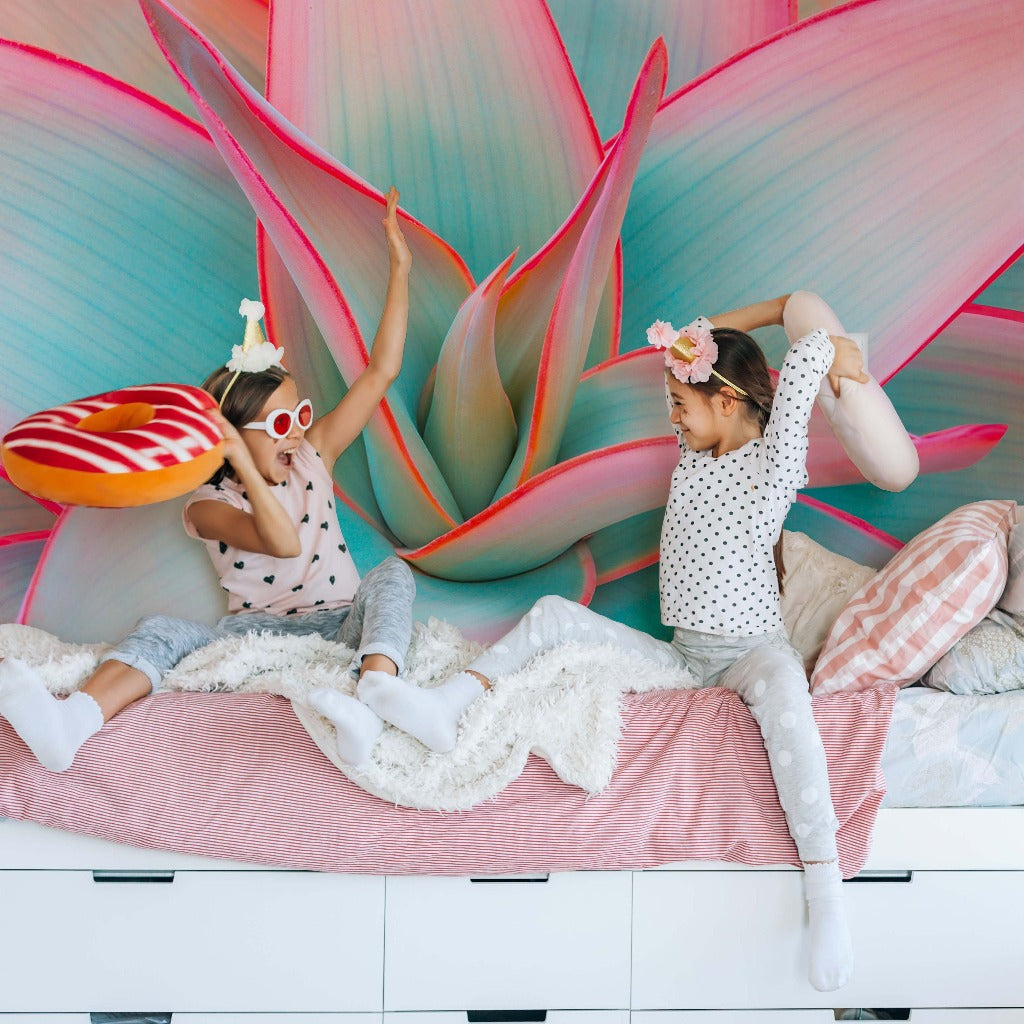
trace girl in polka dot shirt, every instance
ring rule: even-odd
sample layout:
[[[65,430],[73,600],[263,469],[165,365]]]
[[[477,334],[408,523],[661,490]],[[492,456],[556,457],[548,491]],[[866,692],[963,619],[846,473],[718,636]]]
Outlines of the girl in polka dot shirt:
[[[516,671],[543,650],[569,640],[608,642],[661,664],[686,668],[698,687],[721,686],[737,692],[760,725],[782,806],[804,866],[810,925],[810,981],[821,991],[845,985],[852,971],[852,949],[843,906],[835,836],[838,825],[831,802],[825,752],[814,720],[802,657],[791,647],[782,618],[776,552],[785,518],[799,488],[806,484],[807,425],[823,378],[827,375],[837,395],[840,377],[865,382],[860,351],[852,340],[817,329],[790,347],[774,389],[764,354],[746,331],[781,322],[786,296],[708,319],[700,318],[680,333],[658,322],[649,334],[651,342],[666,349],[666,387],[671,422],[680,443],[680,459],[672,477],[661,537],[660,590],[663,623],[674,627],[673,641],[665,642],[601,616],[580,605],[556,596],[543,597],[514,629],[437,690],[420,690],[405,683],[370,699],[376,712],[438,751],[453,747],[459,714],[498,677]]]

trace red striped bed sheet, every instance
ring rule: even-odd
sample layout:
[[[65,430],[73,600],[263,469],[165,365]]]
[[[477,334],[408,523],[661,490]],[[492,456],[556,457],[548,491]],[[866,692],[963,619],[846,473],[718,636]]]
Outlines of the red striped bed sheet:
[[[463,875],[598,869],[641,869],[685,860],[722,861],[751,865],[799,864],[772,782],[761,734],[747,710],[733,693],[716,688],[698,691],[661,691],[626,695],[622,707],[624,726],[617,767],[609,788],[595,797],[560,781],[544,761],[532,755],[522,775],[495,798],[469,811],[439,812],[396,807],[362,791],[325,758],[296,719],[287,700],[271,695],[158,693],[131,706],[82,748],[72,769],[59,775],[42,770],[6,722],[0,718],[0,815],[137,846],[281,867],[352,873]],[[863,866],[884,788],[880,760],[895,701],[895,686],[813,699],[813,709],[827,752],[843,874],[849,878]]]

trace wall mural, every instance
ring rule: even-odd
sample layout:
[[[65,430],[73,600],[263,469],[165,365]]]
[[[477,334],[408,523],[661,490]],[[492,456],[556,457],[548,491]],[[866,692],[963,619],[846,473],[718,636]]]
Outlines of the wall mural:
[[[982,497],[1024,498],[1024,311],[1024,107],[1024,27],[1016,5],[995,0],[862,0],[843,5],[767,0],[555,0],[262,3],[257,0],[92,0],[6,0],[0,13],[1,433],[33,411],[125,385],[162,381],[200,382],[240,339],[239,299],[262,296],[268,334],[318,409],[334,404],[364,366],[388,271],[380,230],[384,191],[398,185],[414,262],[408,342],[402,373],[370,427],[337,463],[342,525],[361,568],[397,550],[417,572],[419,618],[444,617],[482,640],[497,635],[544,593],[559,593],[658,633],[657,554],[660,518],[677,449],[665,412],[661,355],[646,345],[645,328],[656,318],[685,321],[804,287],[825,296],[850,330],[869,333],[869,366],[915,436],[923,472],[909,490],[891,495],[865,484],[828,432],[814,436],[810,485],[788,524],[861,561],[879,565],[904,541],[957,505]],[[0,479],[0,615],[77,640],[112,640],[145,611],[214,619],[221,601],[203,551],[181,533],[177,502],[118,511],[39,505]],[[778,366],[786,339],[767,329],[758,336]]]

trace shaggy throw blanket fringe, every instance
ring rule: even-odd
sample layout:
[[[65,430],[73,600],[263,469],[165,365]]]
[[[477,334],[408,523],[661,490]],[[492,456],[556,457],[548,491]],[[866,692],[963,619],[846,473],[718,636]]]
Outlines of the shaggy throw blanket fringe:
[[[694,687],[693,679],[683,670],[669,670],[608,645],[565,644],[538,655],[523,670],[502,678],[463,714],[455,749],[446,755],[433,753],[405,733],[387,725],[368,762],[356,768],[338,760],[333,726],[306,704],[308,692],[326,686],[351,695],[355,686],[347,671],[353,651],[317,636],[281,636],[252,633],[215,642],[186,657],[166,676],[162,689],[192,692],[271,693],[289,699],[297,717],[324,755],[361,789],[396,805],[435,810],[464,810],[491,799],[521,774],[531,751],[544,758],[563,781],[596,795],[607,787],[614,771],[622,723],[619,705],[624,692]],[[108,645],[67,643],[34,627],[5,624],[0,625],[0,656],[16,656],[37,668],[53,694],[68,694],[82,686]],[[449,624],[433,619],[415,626],[404,678],[423,687],[435,686],[472,661],[481,649]]]

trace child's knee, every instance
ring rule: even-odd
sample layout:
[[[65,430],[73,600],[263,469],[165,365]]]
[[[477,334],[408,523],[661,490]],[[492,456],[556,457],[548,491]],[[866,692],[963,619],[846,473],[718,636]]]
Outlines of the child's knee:
[[[415,578],[408,564],[396,556],[390,556],[381,563],[376,570],[382,578],[388,581],[389,585],[411,596],[415,596]]]
[[[144,635],[148,637],[165,637],[176,632],[180,625],[180,620],[164,615],[153,615],[143,617],[136,623],[132,635]]]
[[[803,691],[808,691],[807,677],[802,663],[792,652],[766,647],[758,649],[751,659],[750,669],[778,686],[792,686]]]
[[[529,614],[533,616],[539,615],[552,618],[561,617],[571,610],[575,610],[578,606],[573,602],[559,595],[549,594],[543,596],[536,601],[532,607]]]

